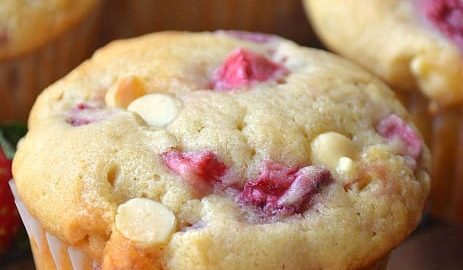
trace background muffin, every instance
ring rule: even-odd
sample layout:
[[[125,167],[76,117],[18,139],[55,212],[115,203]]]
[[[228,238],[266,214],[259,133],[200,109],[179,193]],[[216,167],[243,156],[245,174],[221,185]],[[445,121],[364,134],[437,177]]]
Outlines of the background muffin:
[[[373,0],[347,1],[331,0],[325,1],[305,0],[309,17],[321,38],[329,48],[359,63],[378,75],[393,87],[406,105],[433,152],[433,184],[431,196],[431,209],[434,215],[463,221],[463,197],[461,191],[463,187],[463,171],[460,165],[463,161],[463,133],[462,116],[463,83],[462,33],[463,9],[461,1],[439,0],[400,1],[396,0]]]
[[[0,2],[0,98],[1,109],[0,120],[25,120],[35,98],[42,89],[65,74],[89,56],[95,45],[94,41],[97,35],[97,20],[100,4],[100,0],[87,0],[77,1],[65,0],[43,1],[5,0]]]
[[[300,47],[279,37],[235,31],[198,34],[165,32],[110,44],[68,75],[45,90],[34,105],[29,121],[30,130],[21,143],[13,164],[13,173],[20,197],[33,218],[26,218],[38,232],[30,232],[36,258],[37,265],[63,263],[53,255],[58,250],[85,252],[89,266],[92,259],[104,269],[158,267],[165,269],[274,269],[283,266],[288,269],[383,269],[386,256],[416,227],[429,189],[429,153],[404,109],[386,86],[373,76],[348,62],[324,52]],[[38,155],[48,148],[48,155]]]
[[[288,38],[303,44],[311,44],[315,43],[313,33],[306,30],[310,27],[305,17],[301,0],[256,0],[252,1],[242,0],[177,0],[173,1],[165,0],[113,0],[107,2],[105,9],[107,13],[105,20],[104,33],[106,40],[110,40],[130,37],[162,30],[182,30],[199,31],[223,29],[236,29],[277,34]]]

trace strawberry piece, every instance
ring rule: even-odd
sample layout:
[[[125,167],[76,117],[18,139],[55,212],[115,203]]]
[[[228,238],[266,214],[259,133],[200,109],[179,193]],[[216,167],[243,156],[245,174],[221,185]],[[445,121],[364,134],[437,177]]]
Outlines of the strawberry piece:
[[[409,156],[416,160],[420,156],[422,149],[422,144],[420,138],[413,128],[406,123],[403,119],[394,114],[392,114],[380,121],[376,129],[379,134],[393,143],[398,141],[403,147],[401,153],[406,156]]]
[[[105,111],[102,104],[97,102],[87,102],[85,103],[78,103],[70,110],[70,114],[67,120],[67,122],[73,126],[80,126],[85,125],[103,120],[108,116],[108,112]]]
[[[219,160],[217,156],[214,152],[210,151],[182,152],[178,150],[171,150],[161,154],[161,156],[169,170],[180,176],[199,191],[201,193],[206,193],[217,183],[221,183],[221,178],[225,175],[227,168],[225,164]]]
[[[444,34],[452,40],[463,50],[463,1],[459,0],[420,0],[421,8],[424,13],[425,17],[432,23]]]
[[[282,217],[297,213],[301,213],[306,205],[315,194],[320,191],[323,186],[331,181],[331,174],[326,168],[319,166],[308,166],[299,169],[295,167],[289,167],[276,163],[267,161],[263,165],[261,173],[255,180],[246,183],[242,192],[239,194],[238,201],[242,203],[255,206],[260,209],[265,216],[275,216]]]
[[[246,50],[242,48],[238,48],[229,55],[221,67],[218,68],[214,73],[213,83],[213,88],[217,90],[230,90],[255,84],[261,82],[267,81],[271,79],[278,79],[287,73],[287,70],[281,65],[269,59],[262,55]]]
[[[291,206],[296,208],[295,210],[299,209],[306,200],[315,193],[319,191],[323,184],[327,183],[331,179],[331,175],[329,171],[325,168],[320,166],[308,166],[304,167],[297,171],[295,179],[289,187],[278,200],[277,204],[281,207],[289,207]]]
[[[216,33],[222,35],[227,35],[238,39],[243,40],[259,43],[266,43],[276,39],[276,37],[272,35],[263,33],[256,32],[252,32],[236,30],[219,30],[214,33]]]
[[[247,203],[250,203],[262,207],[267,204],[274,204],[278,199],[289,187],[295,178],[295,174],[297,171],[297,167],[289,168],[278,163],[265,161],[261,172],[257,179],[246,183],[244,189],[240,195],[241,200]]]
[[[19,230],[20,226],[20,219],[17,212],[14,202],[14,198],[10,191],[8,184],[9,180],[12,178],[11,169],[11,161],[6,156],[1,147],[0,148],[0,254],[6,251],[11,245],[15,237]]]

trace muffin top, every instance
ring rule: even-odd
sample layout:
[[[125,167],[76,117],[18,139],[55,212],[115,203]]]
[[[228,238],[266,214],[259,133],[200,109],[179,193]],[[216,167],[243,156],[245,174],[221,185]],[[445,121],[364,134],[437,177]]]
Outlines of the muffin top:
[[[429,153],[408,114],[388,88],[375,77],[349,62],[322,51],[301,47],[277,36],[233,31],[219,31],[214,33],[164,32],[112,43],[42,93],[33,107],[29,121],[29,132],[20,144],[13,166],[17,188],[27,207],[46,229],[68,243],[82,248],[107,269],[117,266],[175,269],[355,269],[368,266],[385,255],[411,232],[418,223],[429,188]]]
[[[396,89],[412,91],[419,88],[426,96],[437,104],[443,106],[459,104],[463,101],[463,87],[461,83],[463,79],[463,2],[456,0],[329,0],[325,1],[305,0],[306,7],[313,24],[317,32],[329,48],[357,62],[377,74]]]
[[[49,0],[45,1],[39,0],[2,0],[0,3],[0,60],[25,53],[38,47],[70,27],[91,10],[100,0]]]

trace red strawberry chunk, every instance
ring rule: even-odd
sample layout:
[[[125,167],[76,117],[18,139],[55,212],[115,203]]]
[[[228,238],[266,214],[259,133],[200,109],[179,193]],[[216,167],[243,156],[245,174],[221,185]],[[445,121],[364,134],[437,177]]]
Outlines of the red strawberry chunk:
[[[272,162],[265,162],[261,174],[254,180],[247,183],[238,198],[241,203],[253,205],[262,210],[265,215],[270,216],[286,216],[303,211],[305,206],[310,200],[313,195],[320,191],[321,187],[331,181],[331,175],[328,170],[320,166],[308,166],[300,169],[293,167],[286,167],[280,164]]]
[[[108,117],[108,112],[103,109],[103,105],[98,102],[87,102],[85,103],[78,103],[71,109],[69,113],[69,117],[67,118],[67,122],[73,126],[79,126],[86,125],[91,123],[100,121]]]
[[[400,142],[403,148],[401,152],[404,156],[409,156],[416,160],[420,156],[422,149],[422,144],[420,138],[413,128],[406,123],[403,119],[394,114],[392,114],[380,121],[376,129],[379,134],[385,138],[392,142]]]
[[[208,150],[204,151],[188,152],[183,152],[176,150],[171,150],[160,154],[169,170],[178,175],[188,182],[199,191],[203,193],[209,190],[216,183],[221,182],[221,177],[225,175],[227,168],[225,164],[218,159],[217,155],[213,152]]]
[[[301,168],[296,174],[296,177],[290,186],[285,192],[278,200],[278,205],[286,207],[289,206],[294,206],[298,208],[312,195],[320,190],[321,186],[331,179],[331,174],[327,169],[320,166],[309,166]]]
[[[230,90],[245,86],[253,85],[257,83],[279,78],[287,73],[286,69],[280,64],[276,63],[262,55],[246,50],[242,48],[238,48],[229,55],[221,67],[218,68],[214,73],[213,84],[213,88],[217,90]]]
[[[287,190],[295,178],[295,173],[297,172],[297,168],[289,168],[277,163],[266,161],[263,165],[261,173],[256,180],[246,183],[244,189],[240,195],[241,199],[248,203],[251,203],[262,207],[266,204],[276,202],[281,195]]]
[[[459,0],[421,0],[420,4],[426,18],[430,21],[444,34],[451,39],[463,50],[463,1]]]
[[[259,43],[266,43],[276,39],[276,37],[272,35],[263,33],[256,32],[252,32],[236,30],[220,30],[215,32],[218,34],[227,35],[238,39]]]
[[[0,148],[0,254],[4,251],[10,247],[20,227],[20,221],[14,202],[13,196],[10,191],[8,184],[9,180],[12,178],[11,169],[11,160],[8,160],[1,147]]]

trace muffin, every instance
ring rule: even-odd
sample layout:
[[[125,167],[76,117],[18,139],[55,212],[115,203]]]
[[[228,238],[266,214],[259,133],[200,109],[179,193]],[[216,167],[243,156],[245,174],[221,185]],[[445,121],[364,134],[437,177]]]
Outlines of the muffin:
[[[45,90],[36,101],[29,119],[29,132],[21,142],[13,164],[18,206],[29,229],[36,263],[39,269],[53,269],[54,265],[86,269],[96,265],[102,269],[384,269],[388,254],[413,230],[419,221],[430,184],[428,175],[430,155],[410,117],[391,91],[380,80],[349,62],[325,52],[301,47],[283,38],[254,33],[222,31],[218,33],[163,32],[111,43],[68,75]]]
[[[251,1],[243,0],[178,0],[174,1],[162,0],[112,0],[105,3],[105,17],[104,36],[108,40],[131,37],[162,30],[179,30],[200,31],[222,29],[237,29],[278,34],[303,44],[315,43],[313,32],[308,31],[309,26],[304,14],[301,0],[255,0]]]
[[[27,120],[27,114],[40,90],[44,88],[68,72],[89,56],[95,45],[92,41],[95,37],[100,0],[84,0],[78,1],[66,0],[44,1],[2,0],[0,4],[0,101],[1,112],[0,120]]]
[[[463,59],[462,55],[463,43],[462,33],[463,7],[462,1],[446,0],[420,0],[416,1],[382,0],[341,1],[333,0],[323,1],[305,0],[306,9],[313,24],[320,37],[330,49],[360,64],[378,75],[394,88],[403,101],[433,152],[433,166],[432,173],[433,183],[431,195],[431,211],[434,215],[452,220],[463,221],[463,196],[460,191],[463,187],[463,171],[460,165],[463,161],[463,124],[462,120],[463,112]]]

